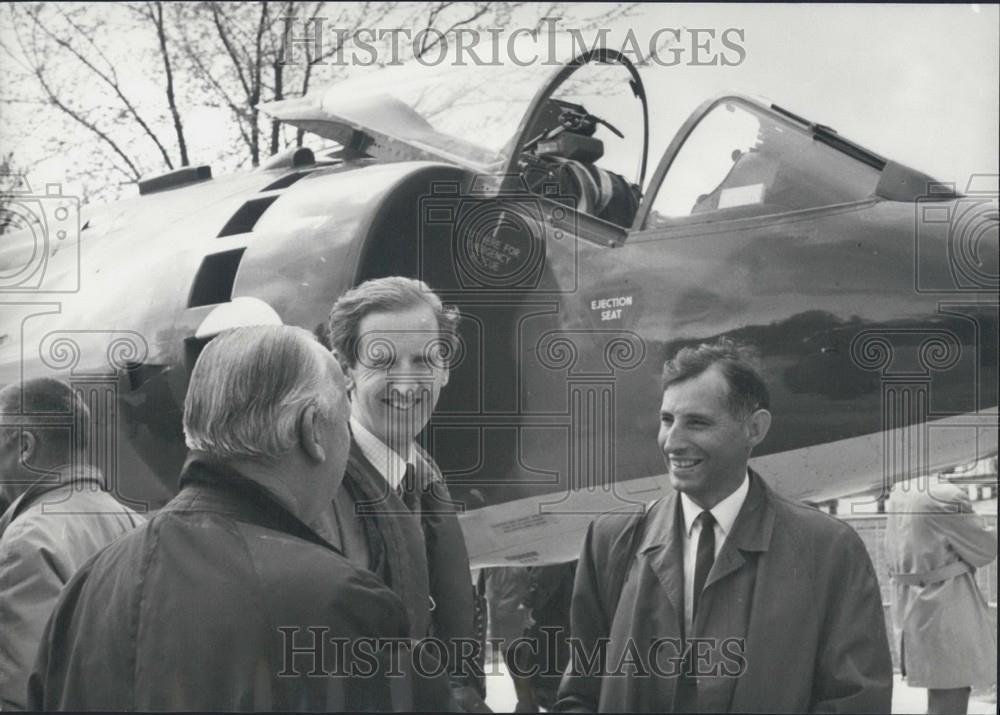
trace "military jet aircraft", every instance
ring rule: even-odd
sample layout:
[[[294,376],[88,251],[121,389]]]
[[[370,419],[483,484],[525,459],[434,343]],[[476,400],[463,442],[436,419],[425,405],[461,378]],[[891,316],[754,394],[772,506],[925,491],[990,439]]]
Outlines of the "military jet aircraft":
[[[214,179],[208,167],[190,167],[140,182],[137,198],[83,212],[58,194],[17,198],[11,205],[24,230],[4,237],[0,260],[3,319],[0,334],[0,384],[43,374],[70,380],[116,428],[94,438],[100,463],[123,500],[155,509],[170,497],[185,453],[179,419],[189,373],[201,349],[223,326],[280,321],[322,331],[329,307],[346,289],[372,277],[402,274],[424,279],[464,315],[450,383],[424,436],[467,514],[462,517],[474,565],[548,563],[575,559],[582,532],[597,511],[636,508],[664,490],[664,462],[655,445],[663,357],[678,348],[728,335],[757,345],[772,387],[775,424],[753,463],[774,487],[791,496],[820,501],[972,460],[997,449],[997,196],[972,185],[963,194],[767,100],[737,95],[716,96],[695,109],[649,174],[649,115],[641,74],[624,55],[595,48],[556,66],[411,66],[386,69],[309,96],[261,106],[270,116],[337,143],[331,150],[293,149],[249,173]],[[70,429],[66,416],[51,416],[52,424]]]

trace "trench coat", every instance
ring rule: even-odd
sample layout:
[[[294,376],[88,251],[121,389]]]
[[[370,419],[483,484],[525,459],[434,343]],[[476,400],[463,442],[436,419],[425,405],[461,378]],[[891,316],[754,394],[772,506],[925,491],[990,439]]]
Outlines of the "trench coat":
[[[878,583],[864,543],[850,526],[828,515],[778,496],[753,472],[748,496],[707,578],[689,640],[685,641],[680,500],[676,492],[650,505],[645,516],[608,514],[595,521],[588,531],[577,571],[571,611],[571,631],[587,657],[599,653],[600,638],[610,639],[597,668],[575,656],[561,682],[557,710],[668,712],[685,707],[678,696],[685,644],[700,638],[694,682],[697,710],[715,712],[890,712],[892,669]],[[623,582],[615,583],[616,564],[627,564]]]
[[[887,502],[886,555],[892,581],[892,603],[894,635],[900,648],[902,669],[910,686],[941,689],[989,685],[997,681],[997,634],[985,600],[975,581],[975,570],[990,564],[997,556],[997,533],[988,529],[982,517],[974,513],[968,495],[954,484],[934,485],[933,492],[896,490]]]
[[[322,649],[329,638],[406,638],[406,614],[398,598],[374,575],[356,567],[270,496],[264,488],[206,456],[193,455],[183,470],[180,493],[143,526],[126,535],[88,562],[67,585],[49,622],[29,685],[29,707],[45,710],[201,710],[210,711],[287,710],[326,711],[412,709],[405,678],[387,678],[377,667],[370,677],[347,676],[339,652]]]
[[[43,632],[62,588],[90,557],[143,521],[142,517],[117,501],[103,489],[103,478],[98,470],[92,469],[68,482],[52,483],[41,482],[30,487],[11,504],[0,520],[0,710],[24,709],[27,701],[27,683]]]

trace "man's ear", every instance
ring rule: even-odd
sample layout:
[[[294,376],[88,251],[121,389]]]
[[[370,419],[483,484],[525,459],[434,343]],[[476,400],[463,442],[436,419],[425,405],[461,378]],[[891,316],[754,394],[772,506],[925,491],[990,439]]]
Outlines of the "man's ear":
[[[299,432],[300,444],[304,452],[312,459],[318,463],[323,463],[326,459],[325,450],[321,442],[322,428],[319,421],[323,419],[321,414],[314,404],[309,404],[300,414]]]
[[[34,457],[37,456],[38,444],[38,440],[36,436],[33,432],[26,429],[22,429],[20,439],[20,451],[19,458],[22,465],[28,466],[32,462]]]
[[[331,352],[340,367],[345,379],[345,386],[348,393],[352,392],[354,388],[353,371],[344,356],[334,347]]]
[[[746,423],[747,437],[751,448],[755,447],[764,440],[771,426],[772,416],[768,410],[764,409],[758,409],[747,419]]]

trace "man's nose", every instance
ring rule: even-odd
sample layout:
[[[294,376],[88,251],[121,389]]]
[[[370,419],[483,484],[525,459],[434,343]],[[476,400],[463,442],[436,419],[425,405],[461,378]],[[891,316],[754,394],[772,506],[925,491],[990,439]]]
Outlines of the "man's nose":
[[[677,450],[684,446],[684,432],[682,428],[676,424],[670,425],[661,425],[661,431],[662,449],[665,453]]]
[[[390,380],[390,389],[395,392],[411,396],[418,396],[423,393],[430,390],[433,382],[431,376],[425,373],[413,372],[401,372],[392,376]]]

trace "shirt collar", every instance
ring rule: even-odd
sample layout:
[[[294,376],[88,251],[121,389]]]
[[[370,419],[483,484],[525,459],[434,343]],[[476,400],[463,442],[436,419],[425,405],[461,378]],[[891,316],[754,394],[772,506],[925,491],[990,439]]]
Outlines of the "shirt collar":
[[[413,449],[411,444],[406,455],[402,456],[369,431],[357,420],[352,415],[349,420],[352,433],[356,443],[365,457],[387,481],[392,489],[397,489],[402,482],[408,462],[406,458],[412,458]]]
[[[727,535],[731,530],[747,496],[749,489],[749,470],[739,487],[709,510],[722,531],[723,535]],[[698,505],[682,492],[680,496],[685,524],[686,533],[689,537],[695,520],[704,509]]]

